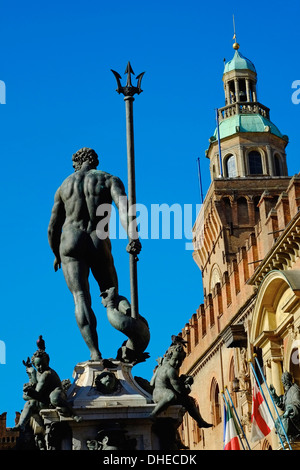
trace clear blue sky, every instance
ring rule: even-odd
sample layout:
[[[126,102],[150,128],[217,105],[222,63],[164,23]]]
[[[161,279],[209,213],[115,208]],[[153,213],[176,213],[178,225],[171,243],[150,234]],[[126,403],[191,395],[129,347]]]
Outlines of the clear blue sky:
[[[208,189],[210,178],[205,151],[215,128],[214,108],[225,105],[222,81],[223,59],[232,59],[233,13],[241,53],[254,62],[258,73],[258,100],[271,108],[271,119],[290,140],[287,151],[290,176],[299,172],[299,126],[300,106],[292,103],[292,82],[300,79],[299,50],[299,3],[295,2],[245,2],[157,1],[76,1],[54,0],[50,3],[13,1],[1,2],[0,29],[0,79],[6,83],[6,104],[0,106],[1,185],[1,307],[0,340],[6,344],[6,364],[0,364],[0,413],[8,411],[8,425],[13,426],[14,412],[23,409],[22,386],[28,380],[22,362],[36,350],[36,340],[40,333],[44,336],[53,367],[63,379],[71,378],[75,364],[88,359],[89,355],[75,322],[73,300],[65,284],[62,272],[53,273],[53,258],[47,239],[47,229],[55,190],[72,171],[71,155],[82,146],[94,147],[100,158],[99,168],[121,177],[127,187],[127,175],[124,100],[115,92],[116,84],[111,68],[123,75],[129,59],[136,74],[146,71],[142,84],[143,92],[134,102],[137,200],[149,208],[153,204],[200,204],[196,159],[200,156],[204,192]],[[201,274],[192,258],[192,252],[185,250],[186,240],[162,240],[144,240],[138,267],[140,313],[147,318],[151,328],[150,359],[134,368],[133,374],[150,379],[158,357],[164,353],[170,342],[170,337],[181,330],[203,300]],[[125,338],[109,325],[93,281],[93,306],[97,315],[100,346],[104,357],[113,357]],[[119,277],[121,295],[129,296],[129,274],[125,240],[114,240],[113,251]]]

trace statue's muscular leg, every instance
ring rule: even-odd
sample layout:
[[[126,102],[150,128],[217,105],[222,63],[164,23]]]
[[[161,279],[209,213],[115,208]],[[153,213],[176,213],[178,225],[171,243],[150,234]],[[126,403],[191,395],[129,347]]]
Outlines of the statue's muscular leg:
[[[164,411],[171,405],[176,403],[176,396],[175,394],[172,390],[165,388],[163,389],[158,390],[160,391],[156,391],[156,395],[153,396],[156,405],[155,407],[150,415],[150,417],[154,418],[155,417],[159,414]]]
[[[62,266],[65,279],[68,286],[73,295],[75,306],[75,312],[76,320],[83,338],[89,349],[91,354],[91,360],[101,360],[101,355],[98,345],[97,324],[96,317],[91,307],[91,300],[88,281],[89,269],[85,262],[77,260],[71,257],[65,256],[61,256]]]
[[[91,270],[95,279],[99,286],[100,292],[102,293],[111,287],[115,287],[115,292],[117,296],[118,292],[118,279],[111,250],[111,243],[109,238],[103,240],[99,240],[94,232],[91,236],[93,243],[93,255],[91,258]]]
[[[193,398],[189,396],[186,396],[181,402],[184,407],[189,414],[197,423],[198,427],[203,428],[208,428],[213,426],[213,424],[207,423],[202,417],[198,408],[197,407]]]
[[[40,415],[39,414],[38,404],[36,400],[28,400],[30,401],[26,401],[23,409],[18,423],[15,427],[14,429],[16,430],[20,429],[24,432],[26,425],[29,421],[31,417],[35,417]]]

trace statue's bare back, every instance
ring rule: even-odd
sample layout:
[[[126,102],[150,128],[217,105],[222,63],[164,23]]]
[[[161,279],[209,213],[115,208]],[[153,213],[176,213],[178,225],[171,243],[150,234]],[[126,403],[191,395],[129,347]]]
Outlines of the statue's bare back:
[[[113,288],[118,296],[118,280],[111,251],[111,246],[108,229],[109,216],[112,202],[117,206],[121,222],[127,233],[128,229],[128,220],[127,205],[120,204],[121,196],[127,200],[124,186],[121,180],[117,177],[96,169],[99,162],[97,155],[92,149],[84,148],[73,154],[73,165],[75,172],[65,179],[56,192],[48,229],[48,238],[50,246],[55,256],[54,265],[55,272],[61,267],[67,284],[74,298],[76,319],[82,335],[91,353],[91,359],[96,360],[102,357],[98,347],[98,339],[96,329],[96,318],[91,306],[91,299],[88,279],[90,270],[99,286],[101,293]],[[98,210],[100,205],[105,205],[109,213],[101,216],[98,215],[105,212]],[[139,253],[141,247],[138,239],[132,249]],[[105,225],[98,223],[105,217]],[[99,232],[99,227],[106,233]]]

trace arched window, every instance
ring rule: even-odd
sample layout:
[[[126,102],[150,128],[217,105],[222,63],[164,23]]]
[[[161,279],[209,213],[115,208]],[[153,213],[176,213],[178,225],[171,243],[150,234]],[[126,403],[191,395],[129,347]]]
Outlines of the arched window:
[[[261,154],[257,151],[256,150],[254,151],[249,152],[248,156],[249,162],[249,171],[251,175],[256,174],[262,174],[263,172],[262,167],[262,163]]]
[[[226,176],[230,178],[233,178],[237,176],[236,167],[235,155],[230,155],[226,158],[225,163]]]
[[[245,79],[239,79],[239,102],[246,102],[247,100],[246,83]]]
[[[217,426],[222,420],[221,416],[220,397],[219,387],[217,382],[215,378],[213,378],[211,386],[210,399],[212,407],[213,422],[214,426]]]

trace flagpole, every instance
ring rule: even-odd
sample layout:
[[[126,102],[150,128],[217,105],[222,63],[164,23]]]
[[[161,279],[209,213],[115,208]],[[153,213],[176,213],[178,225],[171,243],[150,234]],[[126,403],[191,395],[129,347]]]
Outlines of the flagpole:
[[[224,415],[223,420],[224,420],[223,429],[223,450],[225,450],[226,440],[226,423],[227,419],[226,416],[227,412],[225,400],[223,394],[224,393],[221,393],[223,400],[224,411]]]
[[[216,121],[217,129],[218,143],[219,155],[220,173],[220,177],[224,177],[223,176],[222,160],[221,149],[220,135],[219,124],[219,111],[220,110],[216,109]]]
[[[201,174],[200,163],[200,159],[198,156],[197,161],[198,171],[198,175],[200,191],[201,200],[201,204],[203,204],[203,199],[202,182]]]
[[[286,439],[288,445],[291,451],[292,450],[294,450],[292,448],[286,432],[285,430],[278,411],[275,403],[271,393],[268,386],[262,370],[257,358],[257,356],[255,353],[253,356],[258,367],[263,380],[265,384],[272,402],[277,416],[282,429]]]
[[[228,408],[229,407],[230,409],[230,406],[228,402],[224,393],[222,392],[221,392],[223,399],[225,402]],[[245,449],[244,444],[239,433],[238,432],[239,439],[243,448],[244,451]],[[225,428],[226,431],[226,426]],[[226,425],[226,423],[224,424]]]
[[[253,365],[251,360],[249,360],[250,365],[253,373],[256,380],[257,385],[259,386],[260,392],[261,392],[264,399],[269,412],[272,419],[275,425],[275,421],[265,396],[256,373]],[[280,435],[278,435],[282,446],[283,450],[287,450],[284,445],[282,439]]]
[[[225,389],[229,398],[233,409],[236,417],[238,421],[239,425],[241,429],[246,442],[249,449],[250,451],[251,449],[251,448],[247,439],[243,428],[239,418],[235,407],[232,399],[229,392],[227,387],[225,387]]]

